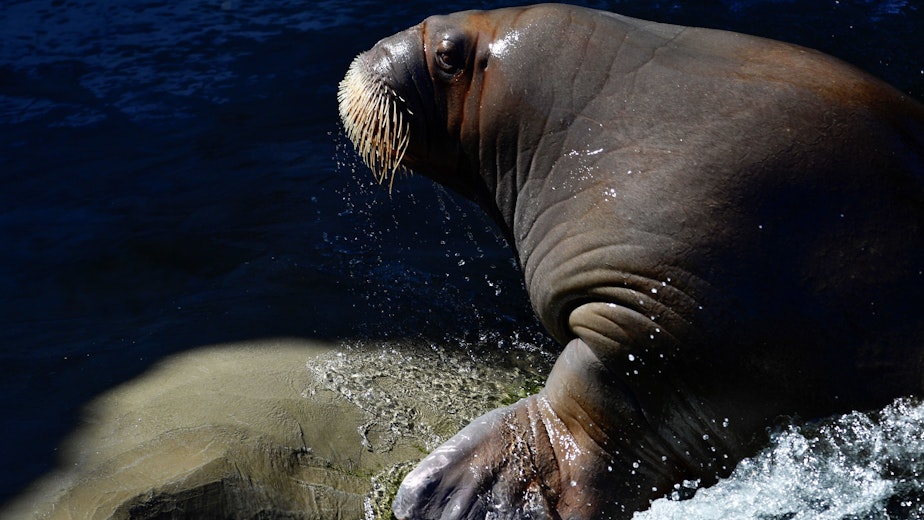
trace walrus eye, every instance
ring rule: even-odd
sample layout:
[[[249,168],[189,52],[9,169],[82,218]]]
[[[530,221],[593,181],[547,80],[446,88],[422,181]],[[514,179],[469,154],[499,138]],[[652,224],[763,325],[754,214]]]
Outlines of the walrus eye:
[[[457,45],[453,40],[445,39],[438,44],[436,51],[436,63],[442,70],[450,74],[454,74],[464,66],[464,58],[462,54],[461,45]]]

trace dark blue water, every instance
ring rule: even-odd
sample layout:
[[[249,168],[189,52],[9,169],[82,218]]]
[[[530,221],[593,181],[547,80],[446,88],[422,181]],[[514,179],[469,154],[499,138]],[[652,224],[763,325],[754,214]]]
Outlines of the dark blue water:
[[[481,211],[419,178],[400,179],[390,196],[355,159],[337,124],[336,87],[354,54],[433,13],[511,5],[519,2],[440,2],[328,1],[316,2],[220,0],[5,0],[0,9],[0,268],[0,503],[55,465],[56,446],[75,425],[81,406],[102,392],[132,378],[168,354],[214,343],[285,335],[324,339],[426,335],[451,341],[487,330],[541,335],[527,303],[513,258]],[[924,6],[911,0],[742,0],[636,1],[583,3],[653,20],[738,30],[815,47],[863,67],[918,98],[924,98]]]

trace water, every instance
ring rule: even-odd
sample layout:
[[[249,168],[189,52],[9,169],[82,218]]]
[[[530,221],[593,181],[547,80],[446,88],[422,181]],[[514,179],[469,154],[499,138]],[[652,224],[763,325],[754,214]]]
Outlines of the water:
[[[924,406],[918,402],[900,399],[882,410],[874,413],[853,413],[805,426],[791,426],[773,435],[771,445],[759,455],[741,462],[729,478],[710,488],[699,490],[692,500],[679,501],[666,498],[656,501],[648,512],[635,514],[635,520],[733,520],[758,519],[815,520],[924,518]]]
[[[391,196],[358,164],[338,129],[335,88],[354,55],[431,13],[508,5],[516,2],[424,2],[183,0],[166,1],[6,0],[0,10],[0,238],[6,246],[0,269],[3,310],[0,319],[1,502],[55,466],[57,445],[75,426],[81,407],[101,393],[135,377],[167,355],[221,342],[288,335],[348,342],[363,338],[428,338],[448,344],[522,334],[540,337],[510,252],[479,210],[419,178],[398,179]],[[808,45],[853,62],[920,98],[924,98],[924,65],[920,57],[924,13],[916,3],[897,1],[658,1],[583,2],[648,19],[739,30]]]
[[[399,438],[417,438],[424,452],[432,451],[477,417],[494,408],[514,403],[529,394],[527,388],[542,387],[556,356],[546,348],[547,341],[524,338],[517,335],[502,339],[492,332],[470,341],[454,341],[451,348],[442,343],[405,342],[399,345],[381,345],[373,348],[365,341],[350,345],[309,365],[307,370],[316,376],[325,388],[342,396],[364,412],[368,420],[361,430],[362,443],[370,451],[386,453]],[[429,420],[421,420],[421,415],[427,415]]]

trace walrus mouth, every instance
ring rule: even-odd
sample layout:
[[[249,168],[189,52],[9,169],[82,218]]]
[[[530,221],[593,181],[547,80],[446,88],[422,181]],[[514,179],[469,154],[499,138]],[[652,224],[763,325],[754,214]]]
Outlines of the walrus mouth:
[[[409,119],[412,113],[397,102],[405,102],[393,89],[372,74],[364,64],[361,56],[357,56],[351,64],[344,78],[340,83],[337,96],[340,116],[347,134],[363,161],[373,172],[380,184],[387,180],[391,191],[396,172],[401,168],[401,163],[408,145],[410,124]]]

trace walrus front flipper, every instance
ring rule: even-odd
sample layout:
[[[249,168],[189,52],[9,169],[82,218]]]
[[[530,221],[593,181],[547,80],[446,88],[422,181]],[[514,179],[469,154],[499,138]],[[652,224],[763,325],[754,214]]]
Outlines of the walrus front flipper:
[[[727,473],[731,468],[711,468],[707,461],[722,457],[721,435],[702,435],[709,427],[680,420],[672,424],[662,421],[656,424],[643,414],[638,398],[606,367],[582,339],[571,341],[557,361],[544,390],[506,408],[495,410],[477,419],[423,460],[404,480],[393,505],[397,518],[629,518],[634,511],[646,509],[651,500],[670,494],[673,484],[704,474]],[[672,412],[689,416],[688,405],[677,405]]]
[[[511,406],[492,411],[478,418],[448,441],[429,454],[404,480],[394,501],[393,510],[398,519],[487,518],[511,519],[520,518],[558,518],[554,508],[559,492],[549,488],[546,482],[556,469],[536,459],[534,454],[550,452],[550,443],[535,396]]]
[[[615,459],[597,444],[579,423],[566,423],[552,407],[548,394],[544,391],[508,407],[492,411],[477,419],[429,455],[404,479],[393,505],[394,514],[400,519],[491,518],[509,519],[606,518],[621,518],[648,504],[648,498],[618,503],[610,493],[612,477],[623,472],[626,486],[634,490],[638,485],[633,474],[640,471],[638,462]],[[601,510],[610,514],[599,517]]]

